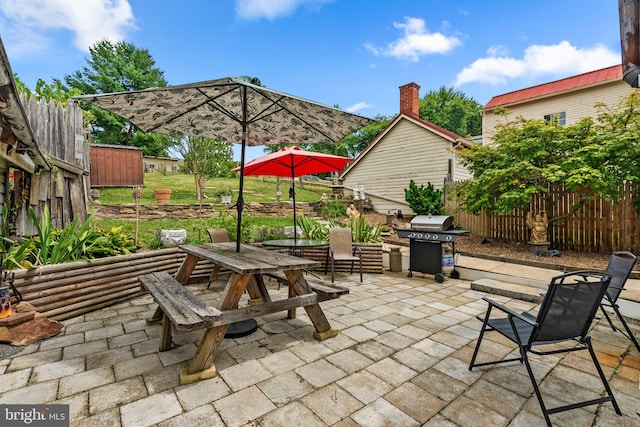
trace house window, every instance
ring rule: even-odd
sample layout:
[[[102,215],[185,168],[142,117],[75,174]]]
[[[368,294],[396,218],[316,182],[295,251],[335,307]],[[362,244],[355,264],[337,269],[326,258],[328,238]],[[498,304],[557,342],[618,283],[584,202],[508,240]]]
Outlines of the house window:
[[[559,112],[561,113],[557,113],[546,115],[545,114],[544,119],[545,123],[556,123],[560,125],[566,125],[566,112]]]

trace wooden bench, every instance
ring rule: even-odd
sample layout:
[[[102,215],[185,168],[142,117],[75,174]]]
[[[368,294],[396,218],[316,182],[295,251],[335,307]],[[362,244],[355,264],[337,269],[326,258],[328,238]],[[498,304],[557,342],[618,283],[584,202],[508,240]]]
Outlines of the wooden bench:
[[[139,276],[139,280],[158,304],[164,315],[162,319],[162,334],[160,340],[160,351],[166,351],[171,349],[171,326],[178,331],[189,331],[210,328],[212,319],[221,316],[222,312],[214,307],[208,305],[188,290],[179,282],[166,272],[155,272]]]
[[[319,279],[309,278],[305,278],[311,289],[324,299],[332,299],[337,298],[341,295],[348,294],[350,289],[344,287],[338,286],[330,282]],[[275,279],[279,282],[284,284],[288,284],[288,280],[284,272],[279,271],[275,272],[271,272],[264,274]]]

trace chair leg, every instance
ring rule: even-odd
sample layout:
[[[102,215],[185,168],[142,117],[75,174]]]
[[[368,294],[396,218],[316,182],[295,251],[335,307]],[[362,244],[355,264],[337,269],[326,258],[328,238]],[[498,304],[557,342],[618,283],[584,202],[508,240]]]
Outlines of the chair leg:
[[[548,426],[552,426],[549,415],[574,409],[607,402],[611,402],[617,415],[621,415],[620,409],[617,403],[600,365],[597,360],[596,356],[591,343],[591,339],[588,335],[583,341],[586,348],[589,352],[602,383],[605,388],[607,396],[590,400],[575,403],[553,408],[547,409],[543,401],[538,385],[536,381],[527,356],[527,350],[525,346],[520,346],[520,351],[535,392],[546,422]]]
[[[632,341],[632,342],[640,353],[640,345],[624,319],[618,308],[618,307],[616,303],[613,307],[613,308],[618,318],[627,332],[627,334],[621,331],[620,332]],[[614,329],[615,331],[615,326]]]
[[[362,258],[360,255],[359,262],[360,280],[361,284],[363,281],[363,277],[362,262]]]
[[[603,314],[605,318],[608,322],[613,331],[617,331],[618,330],[613,323],[610,317],[603,306],[601,305],[600,307]]]
[[[331,250],[332,249],[328,248],[327,249],[325,264],[325,270],[324,274],[326,275],[328,271],[329,263],[330,254]]]
[[[587,347],[600,378],[608,394],[609,398],[605,398],[606,400],[610,400],[615,409],[616,414],[621,415],[621,411],[619,407],[602,369],[598,361],[595,353],[592,346],[591,341],[591,337],[587,336],[585,339],[585,343]]]
[[[331,261],[331,282],[334,283],[334,260],[332,256]]]
[[[527,349],[523,346],[519,346],[520,354],[526,368],[540,406],[543,413],[544,418],[546,422],[547,426],[551,427],[552,425],[551,421],[549,417],[549,412],[546,407],[542,398],[542,396],[537,383],[532,369],[529,362],[527,355]]]
[[[476,346],[469,365],[469,371],[472,371],[473,367],[475,367],[475,361],[486,329],[492,307],[490,306],[487,310],[479,336],[477,340]]]

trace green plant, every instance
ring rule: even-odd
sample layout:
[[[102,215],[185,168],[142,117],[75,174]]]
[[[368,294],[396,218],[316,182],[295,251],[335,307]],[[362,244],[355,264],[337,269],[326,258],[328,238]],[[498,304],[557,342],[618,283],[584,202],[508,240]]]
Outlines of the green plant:
[[[129,254],[139,249],[139,245],[136,244],[134,238],[129,234],[123,232],[123,226],[118,227],[113,227],[108,230],[97,229],[92,235],[95,239],[91,244],[86,247],[85,254],[91,258],[98,258],[110,256]]]
[[[7,203],[3,204],[2,219],[2,223],[0,226],[0,237],[7,238],[15,234],[16,225],[15,224],[15,209],[12,210]]]
[[[367,223],[365,219],[362,217],[355,218],[349,218],[348,227],[351,228],[353,241],[359,243],[368,243],[381,242],[380,233],[380,228]]]
[[[35,265],[55,264],[85,258],[84,251],[89,241],[91,222],[91,217],[87,218],[83,224],[78,227],[75,220],[65,228],[61,230],[54,229],[51,225],[51,221],[49,209],[46,205],[43,210],[41,222],[38,219],[34,210],[30,207],[30,215],[33,221],[38,234],[37,236],[27,239],[34,243]]]
[[[330,202],[322,207],[322,211],[323,215],[327,218],[333,218],[342,217],[346,216],[347,212],[347,207],[344,203],[338,202]]]
[[[302,215],[297,218],[297,225],[301,228],[302,232],[302,238],[306,239],[321,240],[328,240],[328,228],[323,224],[318,221],[308,217],[304,215]]]
[[[139,248],[131,236],[123,232],[122,228],[114,227],[106,232],[92,226],[92,217],[87,218],[80,226],[75,220],[63,229],[52,228],[49,209],[45,206],[40,220],[36,215],[34,210],[30,208],[30,214],[37,232],[34,236],[25,238],[23,243],[18,243],[3,237],[3,241],[8,246],[4,254],[3,267],[8,269],[15,268],[32,268],[43,265],[55,264],[91,258],[101,257],[131,253]]]
[[[427,183],[427,188],[423,185],[418,186],[412,179],[410,182],[409,188],[404,190],[405,194],[405,199],[409,205],[410,208],[418,215],[442,215],[444,211],[443,194],[442,190],[436,190],[432,183]]]

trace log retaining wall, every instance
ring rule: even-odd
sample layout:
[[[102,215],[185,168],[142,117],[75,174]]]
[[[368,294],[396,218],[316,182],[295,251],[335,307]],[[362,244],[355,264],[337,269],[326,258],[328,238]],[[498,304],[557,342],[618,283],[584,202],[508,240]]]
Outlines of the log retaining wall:
[[[159,250],[77,262],[49,265],[34,269],[23,269],[11,270],[15,275],[14,283],[24,300],[35,306],[40,313],[55,320],[63,320],[103,308],[142,295],[137,276],[156,271],[166,271],[170,274],[175,274],[186,255],[177,248],[170,248]],[[363,244],[363,273],[383,273],[382,244]],[[212,263],[199,263],[191,276],[190,283],[201,283],[206,282],[213,268]],[[321,262],[321,266],[315,270],[323,273],[326,257],[326,248],[310,248],[305,250],[304,257]],[[351,264],[336,264],[336,271],[348,271]],[[224,268],[220,274],[226,273]]]

